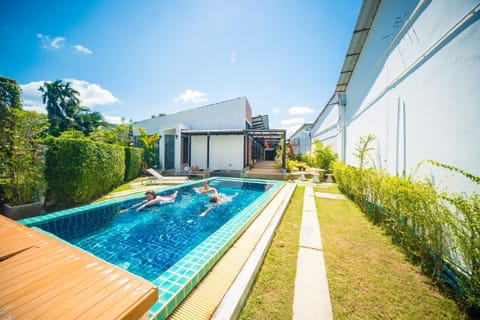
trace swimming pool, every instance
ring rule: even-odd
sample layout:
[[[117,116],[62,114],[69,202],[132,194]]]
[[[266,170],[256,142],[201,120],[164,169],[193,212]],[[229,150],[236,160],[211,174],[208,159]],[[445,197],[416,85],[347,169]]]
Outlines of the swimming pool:
[[[228,195],[239,194],[232,201],[217,205],[204,216],[200,216],[209,206],[209,195],[198,195],[193,188],[201,185],[202,181],[179,186],[176,202],[148,208],[140,212],[132,210],[121,212],[122,209],[145,198],[141,195],[116,199],[33,218],[21,220],[24,225],[37,227],[77,246],[150,281],[159,286],[159,300],[151,310],[150,317],[165,318],[183,299],[213,266],[253,220],[262,207],[273,197],[284,183],[276,181],[215,178],[209,179],[211,186],[217,188],[219,192]],[[173,188],[161,190],[160,195],[171,193]]]

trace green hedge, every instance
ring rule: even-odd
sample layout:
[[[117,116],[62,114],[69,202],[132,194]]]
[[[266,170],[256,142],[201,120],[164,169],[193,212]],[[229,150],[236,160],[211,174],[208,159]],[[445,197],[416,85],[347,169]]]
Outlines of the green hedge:
[[[141,169],[143,161],[143,149],[139,148],[125,147],[125,181],[129,181],[139,176]]]
[[[431,180],[414,181],[412,177],[403,178],[389,175],[384,170],[360,169],[337,162],[334,167],[334,175],[340,189],[358,204],[363,211],[377,224],[381,224],[397,243],[403,247],[410,258],[421,265],[422,271],[432,276],[433,280],[438,283],[447,283],[456,290],[458,299],[474,314],[480,311],[480,195],[476,193],[469,196],[436,190]]]
[[[124,181],[125,173],[125,152],[123,147],[101,143],[94,142],[87,139],[73,139],[51,138],[47,140],[46,164],[45,175],[48,187],[47,192],[47,202],[48,210],[66,208],[85,203],[95,199],[107,193]]]

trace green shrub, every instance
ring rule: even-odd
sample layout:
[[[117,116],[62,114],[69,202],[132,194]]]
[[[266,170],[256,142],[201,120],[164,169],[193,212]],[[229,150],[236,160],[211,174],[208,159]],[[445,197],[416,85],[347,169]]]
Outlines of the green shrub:
[[[129,181],[139,176],[141,169],[143,161],[143,149],[139,148],[127,147],[125,149],[125,181]]]
[[[14,205],[28,204],[39,200],[39,196],[43,196],[44,188],[43,172],[44,170],[43,147],[43,139],[45,136],[48,125],[46,116],[36,112],[28,111],[18,108],[9,108],[2,112],[3,118],[0,119],[0,201]]]
[[[436,190],[433,183],[427,179],[416,181],[411,177],[404,178],[389,175],[384,171],[371,168],[363,169],[348,166],[342,163],[334,163],[334,175],[340,190],[353,199],[366,214],[376,223],[382,225],[393,240],[404,248],[408,257],[421,266],[423,272],[430,275],[436,283],[447,283],[457,291],[459,300],[473,313],[480,311],[480,196],[475,193],[469,196]]]
[[[293,170],[305,171],[306,170],[308,166],[306,162],[295,160],[289,160],[290,165],[293,167]]]
[[[47,183],[47,203],[48,209],[60,209],[70,207],[78,204],[82,204],[97,198],[107,193],[123,182],[125,175],[125,153],[122,147],[118,146],[94,142],[88,139],[73,139],[49,138],[47,141],[46,164],[45,176]]]
[[[338,154],[334,153],[331,146],[324,146],[318,139],[314,139],[314,146],[313,151],[309,152],[306,154],[301,156],[301,160],[307,164],[308,166],[323,169],[327,173],[331,173],[333,169],[333,164],[338,158]]]
[[[291,160],[287,158],[286,161],[285,166],[286,172],[291,173],[295,168],[294,161]],[[274,166],[275,169],[282,169],[282,162],[280,161],[275,161]]]

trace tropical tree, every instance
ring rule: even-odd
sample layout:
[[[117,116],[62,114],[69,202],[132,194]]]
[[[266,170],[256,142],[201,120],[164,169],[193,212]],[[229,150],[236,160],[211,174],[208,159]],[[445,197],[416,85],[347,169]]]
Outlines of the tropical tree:
[[[143,128],[138,128],[139,131],[141,135],[140,137],[140,141],[142,142],[144,149],[144,158],[149,168],[150,167],[157,166],[159,161],[158,159],[158,155],[155,154],[154,149],[155,144],[160,138],[160,136],[157,132],[153,135],[148,135],[145,129]]]
[[[50,125],[49,133],[54,136],[58,136],[64,131],[68,129],[74,129],[82,132],[87,136],[100,128],[108,127],[108,124],[99,112],[91,112],[89,108],[80,106],[79,92],[72,88],[70,82],[62,83],[61,79],[51,83],[45,82],[43,86],[38,89],[42,92],[43,103],[45,103]]]
[[[122,119],[122,123],[118,125],[100,127],[99,129],[94,131],[89,134],[89,138],[93,140],[110,144],[114,144],[124,146],[130,146],[132,143],[132,131],[133,129],[132,122],[126,123],[125,124],[124,119]]]
[[[81,130],[87,137],[91,133],[96,131],[102,128],[108,128],[109,124],[105,121],[101,113],[97,112],[89,112],[87,108],[83,108],[85,111],[80,112],[75,115],[74,118],[79,130]]]
[[[44,172],[43,143],[44,139],[47,135],[48,127],[47,117],[43,114],[31,111],[20,109],[13,109],[11,117],[15,120],[16,124],[13,130],[13,137],[12,142],[13,144],[12,155],[8,162],[8,176],[7,187],[5,190],[6,199],[15,205],[29,203],[38,200],[39,192],[44,191],[44,181],[43,176]]]
[[[79,92],[72,88],[70,82],[62,83],[62,80],[57,79],[55,82],[45,82],[39,89],[42,93],[43,102],[46,106],[46,108],[50,125],[49,130],[49,135],[58,136],[63,131],[70,127],[75,127],[75,121],[73,117],[77,112],[78,114],[80,100],[78,99]]]
[[[313,152],[315,160],[316,167],[324,170],[328,173],[333,171],[332,165],[338,158],[338,154],[334,153],[331,146],[324,146],[318,139],[314,139],[314,145]]]
[[[42,185],[44,164],[43,159],[43,138],[46,136],[48,123],[45,115],[34,112],[23,110],[21,104],[21,90],[17,83],[13,80],[5,78],[0,78],[0,195],[0,201],[16,205],[33,202],[39,187]]]
[[[21,89],[15,81],[7,78],[1,77],[0,80],[0,184],[1,188],[0,195],[0,200],[3,201],[7,186],[11,184],[12,177],[11,162],[13,158],[14,143],[16,122],[14,110],[21,109]]]
[[[3,112],[9,108],[16,108],[21,109],[21,90],[16,81],[4,77],[0,77],[0,111],[3,115]]]

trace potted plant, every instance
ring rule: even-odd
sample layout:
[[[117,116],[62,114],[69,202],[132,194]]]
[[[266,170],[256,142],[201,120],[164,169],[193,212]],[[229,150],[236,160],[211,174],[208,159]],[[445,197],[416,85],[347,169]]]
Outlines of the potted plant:
[[[2,160],[0,171],[2,191],[1,197],[2,207],[2,214],[16,220],[25,218],[37,215],[41,213],[42,203],[40,200],[45,192],[43,147],[42,138],[46,129],[46,117],[41,114],[20,109],[10,109],[7,114],[10,125],[9,130],[2,132],[2,140],[5,144],[1,150]]]

